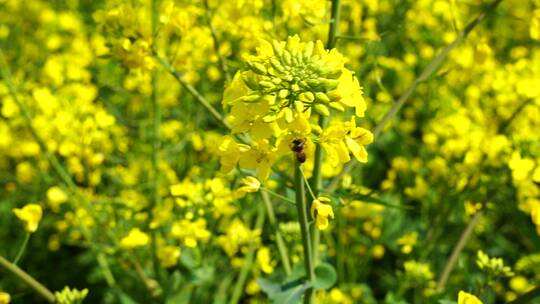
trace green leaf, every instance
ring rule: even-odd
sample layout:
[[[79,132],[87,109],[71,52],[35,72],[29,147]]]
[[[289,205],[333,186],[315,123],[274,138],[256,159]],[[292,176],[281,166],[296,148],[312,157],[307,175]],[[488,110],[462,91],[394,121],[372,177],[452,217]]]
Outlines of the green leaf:
[[[444,299],[440,299],[438,303],[441,304],[456,304],[456,302],[454,301]]]
[[[315,269],[315,279],[313,282],[313,287],[320,289],[326,289],[332,287],[336,283],[337,279],[337,274],[335,268],[331,264],[325,263],[320,263]]]
[[[309,285],[305,284],[297,286],[281,292],[277,294],[276,295],[273,299],[272,303],[279,304],[295,304],[300,303],[301,299],[302,296],[307,288],[309,288]]]
[[[261,289],[270,299],[274,298],[277,294],[281,292],[281,288],[280,285],[266,278],[261,277],[257,279],[257,283]]]

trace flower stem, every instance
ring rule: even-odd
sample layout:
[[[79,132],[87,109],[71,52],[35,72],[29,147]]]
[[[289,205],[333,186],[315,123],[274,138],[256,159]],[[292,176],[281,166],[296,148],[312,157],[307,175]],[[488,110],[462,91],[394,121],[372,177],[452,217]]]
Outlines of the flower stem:
[[[222,115],[210,104],[208,100],[201,95],[195,88],[184,79],[182,74],[177,71],[166,59],[160,56],[156,52],[156,58],[159,62],[179,83],[204,107],[215,119],[218,122],[224,127],[231,130],[231,127]]]
[[[259,244],[256,242],[252,242],[249,247],[249,251],[246,255],[245,260],[233,290],[229,304],[237,304],[239,301],[247,279],[255,258],[255,252]],[[255,225],[254,229],[259,230],[263,228],[265,220],[265,210],[262,205],[260,205],[257,212],[257,216],[255,221]]]
[[[13,262],[14,266],[15,264],[16,266],[22,257],[25,251],[30,238],[31,234],[30,232],[27,232],[24,239],[22,244]]]
[[[160,132],[161,124],[161,109],[157,92],[158,74],[157,70],[154,70],[152,74],[152,79],[151,83],[152,87],[151,101],[152,111],[152,149],[151,154],[152,175],[153,179],[152,184],[152,190],[151,209],[161,205],[160,184],[161,179],[159,167],[159,162],[161,143],[161,136]],[[157,252],[157,240],[158,232],[155,228],[151,234],[151,242],[152,264],[155,278],[158,282],[162,283]],[[151,5],[152,25],[152,33],[157,33],[156,30],[158,19],[158,0],[153,0]],[[149,218],[150,223],[153,219],[153,210],[151,210]],[[153,43],[156,43],[156,35],[154,34]]]
[[[452,252],[446,263],[437,283],[437,290],[442,291],[444,288],[451,272],[452,271],[459,256],[470,237],[474,229],[481,217],[483,212],[478,210],[461,235],[459,240]]]
[[[36,280],[31,276],[16,265],[12,263],[7,260],[2,256],[0,256],[0,266],[7,270],[27,284],[32,288],[46,300],[51,303],[55,303],[56,299],[53,293],[43,285]]]
[[[273,226],[276,243],[285,272],[287,276],[291,274],[291,267],[288,255],[288,251],[285,243],[277,225],[277,221],[270,198],[267,192],[261,191],[260,193],[266,208],[266,211],[270,225]]]
[[[312,259],[312,252],[309,229],[308,222],[307,206],[306,204],[305,197],[304,180],[302,174],[301,163],[297,160],[295,160],[295,170],[294,181],[296,197],[296,202],[299,224],[300,224],[304,255],[304,265],[308,281],[312,282],[315,277],[313,260]],[[314,288],[308,288],[304,296],[304,303],[313,303]]]

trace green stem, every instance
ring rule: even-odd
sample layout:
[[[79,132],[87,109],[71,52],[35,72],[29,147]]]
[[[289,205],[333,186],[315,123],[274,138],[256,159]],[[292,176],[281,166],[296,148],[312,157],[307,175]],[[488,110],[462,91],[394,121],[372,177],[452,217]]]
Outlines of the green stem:
[[[151,158],[153,182],[152,185],[152,189],[151,210],[149,218],[150,223],[153,219],[153,209],[157,206],[161,206],[160,183],[161,180],[159,166],[159,157],[161,145],[161,136],[160,131],[162,116],[157,90],[158,76],[157,70],[154,70],[152,74],[152,89],[151,100],[153,117],[152,124],[152,153]],[[159,263],[157,255],[157,243],[158,231],[154,229],[152,232],[151,242],[152,264],[156,280],[161,283],[161,273],[159,267]],[[157,5],[158,0],[153,0],[151,8],[152,22],[152,33],[156,32],[157,21],[158,17],[158,10]],[[156,37],[154,34],[153,41],[155,44]]]
[[[287,276],[291,274],[291,267],[288,255],[288,251],[286,245],[277,225],[277,221],[272,204],[269,196],[267,192],[261,191],[260,193],[266,208],[266,211],[270,225],[273,227],[275,236],[276,242],[280,256],[280,258]]]
[[[222,115],[214,108],[210,105],[209,101],[202,96],[192,85],[188,83],[176,69],[164,58],[156,54],[156,58],[159,62],[170,74],[174,76],[177,81],[209,112],[222,126],[228,129],[231,129],[231,127]]]
[[[235,285],[229,303],[234,304],[238,303],[242,294],[244,287],[255,258],[255,252],[258,246],[257,242],[252,242],[249,248],[249,251],[245,257],[245,261],[243,265]],[[259,205],[257,216],[254,229],[259,231],[263,227],[265,220],[265,210],[263,206]]]
[[[481,217],[483,213],[482,211],[478,211],[474,216],[467,226],[461,235],[459,240],[452,252],[446,263],[437,283],[437,290],[442,291],[444,288],[451,272],[455,265],[459,256],[470,237],[474,229]]]
[[[304,255],[304,264],[308,282],[313,282],[315,277],[313,260],[312,259],[312,252],[308,222],[307,205],[306,206],[305,195],[304,182],[302,174],[301,163],[297,160],[295,160],[295,170],[294,181],[296,197],[296,203],[298,215],[298,220],[300,225]],[[313,303],[314,288],[308,288],[304,296],[304,303]]]
[[[5,259],[4,257],[0,256],[0,266],[7,270],[27,284],[32,288],[46,300],[51,303],[55,303],[56,299],[53,293],[43,285],[40,283],[27,273],[14,264]]]
[[[332,0],[331,15],[331,22],[329,28],[327,44],[327,49],[330,49],[334,48],[336,43],[339,32],[340,12],[341,7],[340,0]],[[323,155],[323,150],[320,144],[316,145],[314,164],[314,169],[312,179],[312,194],[315,198],[319,193],[322,186],[322,177]],[[314,264],[317,264],[319,259],[319,253],[320,233],[318,229],[314,229],[311,231],[312,255]],[[328,121],[327,117],[321,115],[319,118],[319,126],[324,129],[326,126]]]
[[[292,200],[271,190],[268,189],[268,188],[260,187],[261,191],[263,191],[276,197],[284,201],[293,205],[297,204]]]
[[[338,37],[339,33],[338,29],[340,20],[340,8],[341,10],[340,0],[332,0],[331,17],[331,21],[329,30],[328,35],[327,45],[327,49],[331,49],[334,48]]]
[[[214,49],[218,57],[218,60],[220,64],[220,67],[227,83],[231,82],[231,77],[229,73],[228,68],[225,61],[221,53],[221,50],[219,42],[215,28],[212,26],[211,21],[211,17],[210,10],[208,2],[208,0],[204,0],[204,3],[206,11],[206,18],[207,24],[211,32],[211,34],[213,41]]]
[[[14,266],[15,264],[16,266],[22,257],[25,251],[30,238],[31,234],[30,232],[27,232],[24,239],[22,244],[13,262]]]
[[[301,171],[303,179],[310,195],[313,200],[317,199],[317,198],[314,193],[314,192],[311,187],[303,171],[303,170]]]

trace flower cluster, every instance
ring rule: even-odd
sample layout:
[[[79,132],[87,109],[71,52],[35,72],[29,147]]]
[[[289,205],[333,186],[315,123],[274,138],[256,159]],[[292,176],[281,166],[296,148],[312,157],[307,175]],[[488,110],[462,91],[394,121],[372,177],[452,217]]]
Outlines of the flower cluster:
[[[246,56],[246,69],[239,71],[224,92],[223,105],[230,108],[229,120],[233,134],[246,134],[252,142],[248,145],[236,142],[232,137],[225,137],[219,149],[223,171],[231,171],[237,164],[246,169],[258,169],[259,179],[266,180],[270,173],[270,168],[279,157],[289,152],[294,140],[302,141],[302,154],[307,153],[308,159],[312,159],[313,143],[320,142],[334,167],[347,162],[351,153],[361,162],[367,162],[366,145],[372,142],[374,136],[367,130],[356,126],[356,117],[363,117],[366,107],[358,80],[344,65],[346,60],[336,49],[326,50],[321,41],[313,42],[302,42],[298,36],[293,36],[284,41],[261,41],[256,55]],[[313,112],[321,116],[329,116],[332,111],[348,113],[347,108],[354,109],[350,120],[344,123],[337,121],[326,129],[312,122]]]

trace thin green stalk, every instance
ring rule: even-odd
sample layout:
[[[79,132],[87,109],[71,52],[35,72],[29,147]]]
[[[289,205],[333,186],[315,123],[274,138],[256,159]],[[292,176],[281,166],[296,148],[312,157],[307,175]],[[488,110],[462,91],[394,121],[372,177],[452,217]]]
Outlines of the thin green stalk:
[[[317,198],[314,193],[314,192],[311,187],[303,171],[303,170],[301,171],[303,179],[310,195],[313,200],[317,199]]]
[[[268,188],[260,187],[261,191],[263,191],[276,197],[284,201],[293,205],[297,204],[292,200],[271,190],[268,189]]]
[[[0,73],[4,81],[8,88],[9,92],[22,115],[25,123],[35,141],[37,142],[40,148],[46,156],[49,163],[53,169],[65,185],[91,210],[91,204],[87,201],[86,197],[81,194],[76,184],[74,183],[66,169],[62,165],[59,160],[54,154],[50,152],[46,144],[32,124],[32,118],[28,109],[25,104],[20,101],[18,97],[16,88],[11,79],[12,79],[11,74],[3,53],[1,48],[0,51]],[[93,242],[88,242],[92,245],[92,249],[96,254],[98,264],[104,273],[107,283],[110,287],[114,287],[116,284],[104,255],[95,247]],[[81,230],[86,239],[91,240],[91,236],[84,226],[81,226]]]
[[[30,232],[26,232],[26,234],[22,244],[13,262],[14,266],[15,264],[16,266],[22,257],[26,249],[28,243],[31,236],[31,234]]]
[[[54,303],[56,299],[53,293],[43,285],[36,280],[31,276],[16,265],[12,263],[7,260],[2,256],[0,256],[0,265],[9,272],[16,276],[28,285],[44,298],[47,302]]]
[[[294,180],[296,199],[296,203],[298,215],[298,220],[300,225],[304,255],[304,265],[308,281],[312,282],[315,277],[313,260],[312,259],[312,252],[308,222],[307,206],[305,198],[304,180],[302,174],[301,163],[297,160],[295,160],[295,171]],[[313,303],[314,288],[310,288],[306,290],[304,297],[304,303]]]
[[[159,62],[170,74],[174,76],[177,81],[209,112],[216,120],[218,122],[224,127],[231,130],[231,127],[222,115],[214,108],[210,105],[209,101],[204,98],[193,86],[186,81],[183,77],[166,59],[162,57],[155,53],[156,58]]]
[[[254,242],[250,245],[247,255],[246,253],[245,261],[243,265],[233,290],[229,303],[234,304],[238,303],[244,289],[245,283],[247,279],[255,258],[255,252],[257,248],[258,244]],[[262,229],[265,221],[265,210],[263,206],[259,205],[257,216],[255,223],[254,230]]]
[[[452,252],[446,263],[437,283],[437,290],[441,291],[445,289],[444,288],[451,272],[453,269],[457,261],[457,259],[461,253],[470,237],[474,229],[481,217],[483,213],[482,211],[478,211],[471,220],[461,235],[459,240]]]
[[[441,51],[424,69],[421,74],[417,77],[413,83],[405,92],[376,125],[373,130],[374,137],[376,138],[380,134],[387,123],[391,121],[414,92],[418,85],[426,81],[435,73],[451,51],[457,47],[480,22],[485,19],[487,15],[494,11],[503,0],[496,0],[487,6],[485,10],[466,26],[464,30],[459,33],[454,41]],[[327,192],[333,192],[337,187],[342,177],[352,171],[358,163],[355,158],[346,165],[340,174],[334,177],[326,189]]]
[[[332,0],[331,17],[326,48],[330,49],[334,48],[336,43],[339,32],[340,13],[341,5],[340,0]],[[312,196],[315,197],[319,194],[322,184],[323,149],[320,144],[317,144],[315,151],[314,167],[312,179]],[[310,234],[312,249],[312,253],[313,263],[316,265],[319,259],[319,253],[320,233],[318,229],[312,229]],[[321,128],[325,128],[328,121],[327,117],[321,115],[319,118],[319,125]]]
[[[150,211],[149,221],[153,221],[153,208],[161,205],[160,185],[161,179],[159,167],[159,163],[161,144],[161,136],[160,132],[162,116],[157,90],[158,74],[157,70],[154,70],[152,74],[152,92],[151,96],[152,112],[152,153],[151,158],[153,182],[152,187],[151,212]],[[157,255],[157,240],[158,232],[155,228],[152,232],[151,243],[152,259],[152,263],[154,274],[158,282],[162,283],[161,276],[161,272],[159,267],[159,263]],[[157,21],[158,17],[157,0],[153,0],[151,5],[152,25],[152,33],[156,32]],[[155,44],[156,35],[154,35],[153,41]]]
[[[211,17],[210,10],[208,2],[208,0],[204,0],[204,3],[206,11],[206,19],[208,27],[210,28],[211,34],[213,41],[214,49],[218,57],[218,60],[220,64],[220,67],[227,83],[231,82],[231,77],[229,73],[228,68],[225,61],[221,53],[221,50],[219,42],[215,28],[212,26],[211,21]]]
[[[272,204],[269,196],[267,192],[261,191],[260,193],[266,208],[266,211],[270,225],[274,228],[274,235],[276,240],[276,244],[280,255],[280,258],[287,276],[291,274],[291,265],[289,260],[287,247],[277,225],[277,221]]]
[[[339,34],[339,30],[338,30],[340,19],[340,11],[341,9],[340,0],[332,0],[331,17],[331,21],[328,34],[327,45],[327,49],[331,49],[334,48]]]

